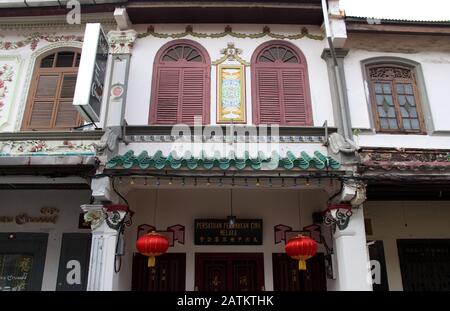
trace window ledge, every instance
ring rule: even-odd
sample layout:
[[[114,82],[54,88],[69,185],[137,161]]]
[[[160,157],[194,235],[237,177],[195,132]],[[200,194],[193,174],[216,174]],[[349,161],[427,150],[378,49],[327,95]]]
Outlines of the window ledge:
[[[8,132],[0,133],[0,141],[17,140],[80,140],[99,140],[105,132],[102,130],[92,130],[90,131],[42,131]]]
[[[326,127],[304,126],[279,126],[279,136],[324,136],[326,133]],[[170,135],[173,127],[172,125],[158,125],[132,126],[128,125],[130,126],[126,126],[125,133],[130,136],[135,135]],[[226,134],[226,129],[231,127],[231,124],[226,125],[220,124],[218,125],[207,125],[208,127],[215,128],[221,128],[224,135]],[[259,130],[259,126],[252,125],[234,124],[235,129],[245,126],[250,128],[254,126]],[[337,127],[328,127],[327,129],[329,134],[337,132]],[[194,126],[189,126],[191,133],[194,134]],[[267,131],[270,135],[270,126],[267,126]],[[206,126],[202,126],[202,134],[203,132]]]

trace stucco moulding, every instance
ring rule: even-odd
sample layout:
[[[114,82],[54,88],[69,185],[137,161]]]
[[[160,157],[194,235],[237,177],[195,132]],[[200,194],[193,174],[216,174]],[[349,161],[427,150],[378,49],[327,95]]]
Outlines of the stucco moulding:
[[[241,33],[233,31],[231,26],[226,26],[223,32],[211,33],[203,33],[194,31],[193,26],[187,25],[184,32],[176,33],[162,33],[156,32],[154,26],[149,26],[146,32],[138,34],[137,38],[144,38],[148,36],[152,36],[158,38],[169,38],[176,39],[183,38],[189,36],[200,38],[222,38],[228,36],[244,39],[248,38],[251,39],[255,39],[262,38],[266,36],[270,37],[274,39],[284,39],[293,40],[305,38],[305,37],[314,40],[322,40],[325,38],[321,35],[310,34],[307,28],[303,27],[299,33],[293,34],[280,34],[272,32],[268,26],[264,26],[262,32],[258,33]]]
[[[423,171],[438,170],[442,171],[446,170],[450,170],[450,151],[442,150],[409,150],[405,149],[399,150],[389,150],[385,149],[379,150],[374,149],[370,150],[366,149],[359,152],[362,170],[369,170],[371,171],[379,169],[391,171],[391,170],[406,171]]]
[[[24,40],[12,41],[3,41],[5,40],[0,41],[0,50],[12,50],[21,48],[25,47],[29,45],[32,51],[36,50],[37,46],[40,41],[45,41],[50,43],[75,41],[76,42],[83,42],[83,36],[75,35],[65,35],[49,34],[36,32],[25,36]]]
[[[64,140],[65,141],[53,141],[31,140],[29,141],[8,141],[0,142],[0,157],[23,156],[96,156],[96,143],[87,141],[80,142]]]

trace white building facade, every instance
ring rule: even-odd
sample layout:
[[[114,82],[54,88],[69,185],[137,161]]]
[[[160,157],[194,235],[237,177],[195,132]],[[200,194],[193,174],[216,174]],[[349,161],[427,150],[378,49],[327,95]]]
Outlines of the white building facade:
[[[445,280],[434,274],[425,281],[408,271],[416,268],[411,249],[422,248],[424,269],[437,260],[448,270],[448,172],[450,142],[446,101],[449,67],[448,22],[416,25],[385,21],[370,25],[363,19],[346,17],[338,2],[309,0],[279,4],[262,3],[173,4],[139,1],[106,1],[103,5],[81,4],[81,23],[70,24],[68,18],[77,8],[66,8],[47,1],[39,6],[22,7],[10,0],[0,5],[0,153],[2,203],[0,209],[0,264],[5,277],[0,280],[1,290],[200,290],[304,291],[313,290],[397,290],[444,289]],[[98,103],[98,120],[89,119],[86,110],[76,110],[78,86],[88,78],[82,71],[87,61],[86,44],[93,34],[85,30],[87,24],[100,23],[109,43],[103,82],[91,90]],[[307,261],[307,271],[299,271],[296,261],[285,255],[284,242],[298,234],[308,235],[318,243],[318,254]],[[156,257],[156,267],[147,267],[147,259],[136,251],[136,239],[153,230],[165,235],[171,243],[166,254]],[[225,229],[231,219],[243,230],[212,230],[218,226]]]

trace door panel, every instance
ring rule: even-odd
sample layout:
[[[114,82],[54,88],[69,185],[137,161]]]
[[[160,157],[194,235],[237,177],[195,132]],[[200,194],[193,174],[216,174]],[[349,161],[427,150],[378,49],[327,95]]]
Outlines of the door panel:
[[[22,291],[26,290],[37,291],[41,291],[45,262],[48,237],[48,233],[0,233],[0,291]]]
[[[398,251],[399,255],[403,286],[404,291],[450,291],[450,239],[414,239],[408,240],[397,240]]]
[[[61,249],[58,273],[56,291],[85,291],[87,287],[87,283],[89,267],[92,233],[64,233],[62,237]]]
[[[195,259],[196,263],[195,278],[196,289],[203,291],[259,291],[263,289],[264,285],[264,276],[263,253],[195,253]]]
[[[307,271],[302,271],[298,269],[298,261],[292,259],[284,253],[273,253],[273,268],[274,290],[277,291],[326,291],[326,275],[324,253],[318,253],[312,258],[307,260]]]
[[[148,257],[136,253],[133,258],[132,285],[132,290],[137,291],[185,291],[186,253],[167,253],[156,258],[156,264],[153,268],[148,267]]]

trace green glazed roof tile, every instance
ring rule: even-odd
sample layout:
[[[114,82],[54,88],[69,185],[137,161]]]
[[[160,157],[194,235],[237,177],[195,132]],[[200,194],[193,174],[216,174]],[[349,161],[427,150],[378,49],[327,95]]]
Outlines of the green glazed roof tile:
[[[213,157],[209,156],[203,151],[200,157],[195,157],[192,153],[187,152],[181,157],[174,150],[165,157],[160,149],[150,156],[146,150],[137,155],[131,150],[124,154],[115,156],[106,163],[106,168],[122,168],[126,169],[135,168],[145,169],[152,168],[160,170],[166,168],[177,169],[186,168],[193,170],[198,168],[211,169],[216,167],[222,170],[226,170],[230,168],[235,168],[239,170],[250,168],[254,170],[259,170],[263,168],[271,170],[282,168],[289,170],[295,168],[306,169],[313,168],[322,170],[328,168],[335,169],[339,169],[341,165],[336,159],[324,155],[316,150],[312,156],[304,151],[301,152],[300,157],[296,157],[293,152],[287,151],[286,156],[281,158],[277,151],[272,152],[269,158],[260,150],[257,156],[252,158],[247,151],[240,157],[236,156],[234,152],[230,152],[227,157],[221,157],[219,153],[215,152]]]

